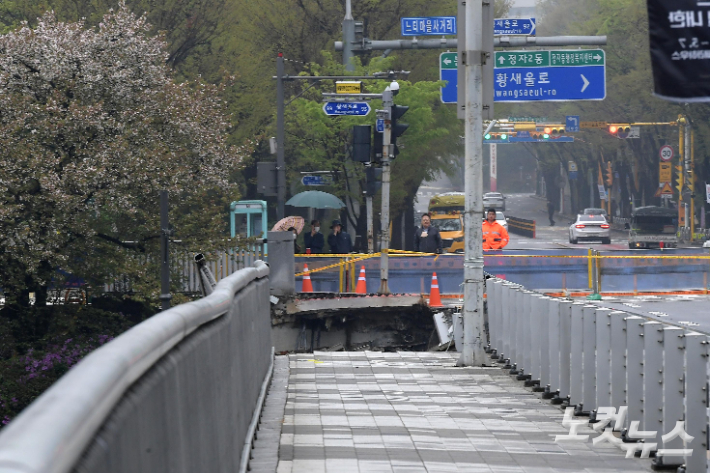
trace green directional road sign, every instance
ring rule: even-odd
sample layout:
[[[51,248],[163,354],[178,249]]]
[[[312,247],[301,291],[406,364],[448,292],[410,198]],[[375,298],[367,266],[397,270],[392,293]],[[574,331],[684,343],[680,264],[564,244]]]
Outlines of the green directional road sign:
[[[605,52],[599,49],[589,50],[508,51],[495,52],[494,87],[494,101],[499,102],[560,101],[591,100],[604,100],[606,93]]]
[[[455,52],[449,52],[440,54],[440,69],[457,69],[458,65],[458,54]]]
[[[546,51],[501,51],[495,53],[495,68],[542,67],[588,66],[601,65],[605,65],[605,52],[602,50],[550,50]]]

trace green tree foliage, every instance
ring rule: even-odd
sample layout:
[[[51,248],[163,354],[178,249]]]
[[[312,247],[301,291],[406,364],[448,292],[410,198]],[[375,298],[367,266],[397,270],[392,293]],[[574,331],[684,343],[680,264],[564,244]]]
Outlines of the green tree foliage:
[[[695,157],[699,183],[710,178],[710,162],[706,156],[710,139],[710,130],[707,124],[710,117],[710,107],[702,104],[680,105],[653,97],[653,79],[650,60],[647,11],[645,0],[543,0],[538,9],[545,15],[540,20],[538,31],[539,36],[574,34],[579,35],[607,35],[608,43],[603,48],[606,52],[607,76],[607,96],[605,101],[496,106],[498,116],[543,116],[553,119],[564,119],[564,115],[581,115],[583,121],[634,122],[674,122],[680,114],[689,115],[695,130]],[[671,144],[678,151],[678,128],[666,126],[642,126],[640,139],[621,140],[609,135],[605,130],[584,131],[576,136],[580,139],[573,145],[568,144],[537,146],[531,149],[537,156],[550,185],[554,188],[554,175],[558,173],[560,162],[565,166],[568,160],[575,160],[583,174],[590,170],[594,173],[594,186],[597,178],[600,161],[611,161],[622,181],[621,210],[626,215],[630,210],[629,200],[635,197],[637,205],[641,203],[642,194],[647,205],[659,205],[661,200],[652,198],[658,186],[658,150],[662,144]],[[588,190],[583,179],[577,183],[578,196],[572,195],[577,208],[586,207]],[[626,196],[626,175],[631,183]]]
[[[146,289],[148,297],[157,296],[157,287],[148,275],[158,273],[139,254],[155,254],[158,240],[158,189],[167,189],[171,192],[173,210],[172,221],[183,241],[206,249],[219,245],[226,233],[224,214],[228,202],[236,197],[228,175],[238,167],[245,150],[228,145],[229,120],[225,113],[220,88],[195,81],[176,84],[166,63],[168,54],[161,38],[146,36],[150,28],[144,17],[136,17],[122,4],[117,12],[106,15],[99,28],[86,30],[81,23],[61,23],[47,13],[33,30],[27,26],[0,38],[0,178],[0,282],[9,303],[27,303],[26,291],[34,291],[41,295],[58,267],[99,285],[112,275],[132,276],[135,289]]]
[[[411,208],[416,191],[423,179],[430,178],[439,170],[450,171],[452,164],[451,156],[460,154],[461,148],[459,137],[462,133],[462,127],[456,116],[455,109],[440,103],[440,83],[429,81],[412,82],[402,80],[400,84],[400,90],[395,102],[411,107],[401,120],[409,124],[408,131],[398,139],[400,155],[396,158],[392,167],[391,206],[393,217]],[[366,117],[327,117],[322,110],[321,93],[334,91],[334,84],[329,81],[303,91],[303,95],[293,100],[286,109],[288,170],[291,183],[299,180],[303,171],[334,171],[337,177],[333,186],[327,189],[358,207],[364,203],[361,191],[364,187],[364,166],[349,159],[353,125],[371,125],[374,130],[376,116],[374,112]],[[334,62],[332,58],[326,56],[325,65],[311,64],[310,75],[335,75],[344,73],[344,67]],[[376,59],[366,67],[358,67],[358,74],[366,74],[387,69],[396,58]],[[391,81],[372,80],[363,82],[367,91],[380,94]],[[374,100],[370,103],[373,109],[382,108],[382,101]],[[296,185],[294,191],[307,190]],[[349,215],[353,224],[357,216]],[[301,84],[304,89],[309,86]]]

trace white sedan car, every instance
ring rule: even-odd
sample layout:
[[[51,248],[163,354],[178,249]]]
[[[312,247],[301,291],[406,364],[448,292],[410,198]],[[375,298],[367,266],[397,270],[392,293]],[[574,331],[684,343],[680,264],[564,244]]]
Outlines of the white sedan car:
[[[604,244],[611,244],[610,230],[610,226],[604,216],[600,215],[578,215],[576,222],[569,226],[569,243],[576,244],[581,240],[600,240]]]

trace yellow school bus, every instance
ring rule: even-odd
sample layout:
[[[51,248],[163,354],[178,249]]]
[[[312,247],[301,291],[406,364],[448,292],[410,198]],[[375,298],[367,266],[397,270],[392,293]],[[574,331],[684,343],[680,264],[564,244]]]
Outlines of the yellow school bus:
[[[430,201],[428,211],[431,216],[432,225],[438,228],[442,238],[445,251],[452,253],[464,253],[464,239],[463,213],[465,209],[465,200],[464,193],[460,192],[449,192],[433,196]]]

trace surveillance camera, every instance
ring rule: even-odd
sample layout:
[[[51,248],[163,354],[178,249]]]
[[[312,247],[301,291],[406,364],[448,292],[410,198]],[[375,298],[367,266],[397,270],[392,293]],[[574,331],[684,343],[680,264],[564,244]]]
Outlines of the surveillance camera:
[[[393,81],[392,82],[389,87],[393,92],[395,92],[399,91],[400,87],[398,83],[399,82]]]

